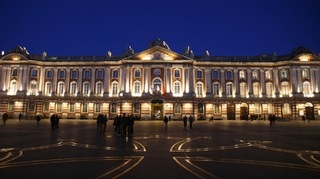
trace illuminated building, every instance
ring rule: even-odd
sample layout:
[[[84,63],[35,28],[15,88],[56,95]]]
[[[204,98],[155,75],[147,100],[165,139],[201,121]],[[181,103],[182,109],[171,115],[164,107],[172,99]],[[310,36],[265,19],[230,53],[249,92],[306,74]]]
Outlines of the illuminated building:
[[[47,117],[54,113],[58,114],[63,118],[95,118],[99,113],[106,114],[111,118],[123,113],[130,114],[146,119],[162,119],[164,115],[169,116],[174,120],[179,119],[186,115],[194,115],[196,119],[202,118],[207,120],[214,115],[214,119],[233,120],[240,120],[245,115],[256,115],[260,118],[266,118],[270,113],[284,119],[299,119],[302,114],[311,119],[318,119],[320,114],[319,88],[320,78],[320,57],[304,47],[299,47],[293,50],[290,54],[277,56],[276,54],[263,54],[256,56],[211,56],[207,50],[202,56],[194,55],[190,48],[186,47],[182,54],[172,51],[164,41],[156,38],[144,51],[137,53],[129,46],[122,55],[114,56],[108,51],[105,56],[47,56],[45,52],[41,55],[29,54],[25,48],[18,47],[0,56],[0,83],[2,88],[0,92],[0,114],[5,112],[16,118],[20,112],[27,117],[32,117],[39,114]]]

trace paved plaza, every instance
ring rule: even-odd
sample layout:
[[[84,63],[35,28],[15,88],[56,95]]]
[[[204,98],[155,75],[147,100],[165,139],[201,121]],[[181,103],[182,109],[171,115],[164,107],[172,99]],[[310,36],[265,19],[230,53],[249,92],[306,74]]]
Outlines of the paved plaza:
[[[0,123],[0,173],[3,178],[31,178],[35,179],[52,178],[75,178],[79,179],[112,178],[166,179],[221,178],[320,178],[320,121],[314,121],[303,123],[299,121],[289,121],[277,122],[271,127],[268,121],[230,121],[224,120],[211,122],[205,121],[195,121],[192,129],[183,127],[182,121],[170,121],[166,130],[162,121],[136,121],[134,127],[134,136],[118,136],[114,130],[113,121],[109,121],[105,134],[99,134],[96,130],[96,120],[74,120],[60,119],[60,129],[56,131],[51,131],[49,119],[43,119],[38,126],[35,120],[24,120],[20,122],[16,119],[9,119],[5,125]]]

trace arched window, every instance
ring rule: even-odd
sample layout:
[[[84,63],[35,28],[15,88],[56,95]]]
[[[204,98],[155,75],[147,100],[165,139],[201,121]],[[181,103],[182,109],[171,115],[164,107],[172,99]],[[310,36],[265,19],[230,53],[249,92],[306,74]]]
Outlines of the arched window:
[[[233,95],[233,83],[229,82],[226,84],[226,93],[227,97],[232,97]]]
[[[280,71],[280,76],[283,80],[284,79],[288,78],[288,74],[287,70],[284,69]]]
[[[204,104],[202,103],[198,103],[198,107],[197,105],[198,109],[198,114],[203,114],[204,112]]]
[[[10,86],[10,93],[11,95],[15,95],[17,91],[17,81],[16,80],[12,80]]]
[[[309,70],[307,69],[302,69],[302,78],[308,79],[309,77]]]
[[[247,94],[247,84],[245,82],[241,82],[240,85],[240,97],[245,98]]]
[[[132,95],[137,96],[141,95],[141,82],[139,81],[135,81],[134,84],[134,94]]]
[[[212,73],[212,78],[215,79],[219,79],[219,71],[218,70],[214,70]]]
[[[69,112],[73,112],[71,113],[75,112],[75,103],[71,102],[69,105]]]
[[[220,86],[218,82],[214,82],[216,83],[213,83],[213,95],[217,97],[220,95]]]
[[[197,94],[198,96],[202,96],[203,94],[203,83],[199,82],[197,84]]]
[[[241,79],[245,79],[245,73],[242,69],[240,72],[239,70],[239,78]]]
[[[110,104],[110,109],[111,113],[116,113],[117,111],[117,104],[114,102]]]
[[[89,95],[90,82],[89,84],[89,82],[85,82],[83,85],[83,95]]]
[[[271,82],[267,82],[269,83],[266,83],[266,97],[271,98],[273,95],[273,86]]]
[[[181,112],[181,103],[175,103],[174,106],[174,113],[176,114],[180,114]]]
[[[96,95],[101,95],[102,93],[102,82],[97,82],[96,87]]]
[[[62,96],[64,92],[64,82],[59,82],[58,85],[57,94],[60,96]]]
[[[46,84],[45,95],[47,96],[51,96],[52,90],[52,83],[51,82],[47,82]]]
[[[266,70],[268,71],[265,71],[265,77],[267,80],[271,80],[272,76],[272,74],[270,70]]]
[[[101,111],[101,103],[96,103],[95,106],[95,113],[100,113]]]
[[[282,82],[281,85],[282,96],[284,97],[288,97],[289,95],[289,82]]]
[[[260,84],[258,82],[254,82],[256,83],[253,83],[253,96],[255,97],[259,97],[260,93]]]
[[[103,79],[103,70],[98,70],[96,74],[96,78],[99,79]]]
[[[255,70],[253,71],[252,72],[252,79],[257,80],[259,78],[258,73],[259,72]]]
[[[311,97],[311,89],[310,82],[308,81],[304,81],[303,83],[303,87],[302,91],[305,97]]]
[[[232,70],[231,72],[230,70],[226,72],[226,79],[231,80],[233,78],[232,74]]]
[[[117,96],[118,92],[118,82],[113,82],[112,85],[112,96]]]
[[[18,76],[18,69],[13,69],[12,72],[12,76],[14,77]]]
[[[113,70],[112,73],[112,78],[118,78],[118,70]]]
[[[162,84],[161,80],[158,78],[157,78],[153,80],[153,90],[155,94],[161,94]]]
[[[72,82],[70,86],[70,94],[71,96],[75,96],[77,92],[76,89],[77,91],[77,83],[76,82]]]
[[[135,114],[139,114],[140,112],[140,103],[136,102],[134,103],[133,104],[133,113]]]
[[[179,96],[181,92],[181,89],[180,91],[181,87],[180,88],[181,84],[179,81],[175,81],[177,82],[174,82],[174,96]]]
[[[37,81],[31,81],[30,86],[30,95],[36,95],[37,91]]]
[[[283,106],[283,114],[291,114],[290,105],[289,103],[284,103]]]
[[[84,70],[84,79],[89,79],[90,77],[90,70]]]
[[[88,111],[88,105],[85,101],[83,104],[82,102],[82,111],[83,113],[87,113]]]

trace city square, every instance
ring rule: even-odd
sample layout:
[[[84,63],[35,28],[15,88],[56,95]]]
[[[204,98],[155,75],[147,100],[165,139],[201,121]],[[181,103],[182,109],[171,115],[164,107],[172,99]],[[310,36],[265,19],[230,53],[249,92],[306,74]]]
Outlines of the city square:
[[[255,120],[251,121],[237,120],[194,121],[193,128],[183,126],[183,121],[169,121],[167,130],[162,121],[135,121],[133,136],[118,136],[114,130],[113,121],[109,119],[105,133],[97,133],[97,124],[95,120],[65,119],[60,120],[60,129],[52,131],[50,127],[50,120],[42,119],[39,124],[34,120],[27,120],[9,119],[5,124],[0,124],[0,169],[1,175],[7,178],[136,178],[285,178],[320,178],[320,135],[319,131],[320,123],[317,119],[304,123],[300,120],[286,121],[276,121],[274,125],[270,125],[268,120]]]

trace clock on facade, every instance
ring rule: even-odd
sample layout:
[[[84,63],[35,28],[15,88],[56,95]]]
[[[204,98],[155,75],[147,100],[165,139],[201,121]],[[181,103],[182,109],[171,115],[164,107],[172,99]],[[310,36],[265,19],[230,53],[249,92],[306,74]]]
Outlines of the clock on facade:
[[[160,75],[161,74],[161,70],[158,68],[154,70],[154,74],[156,75]]]

